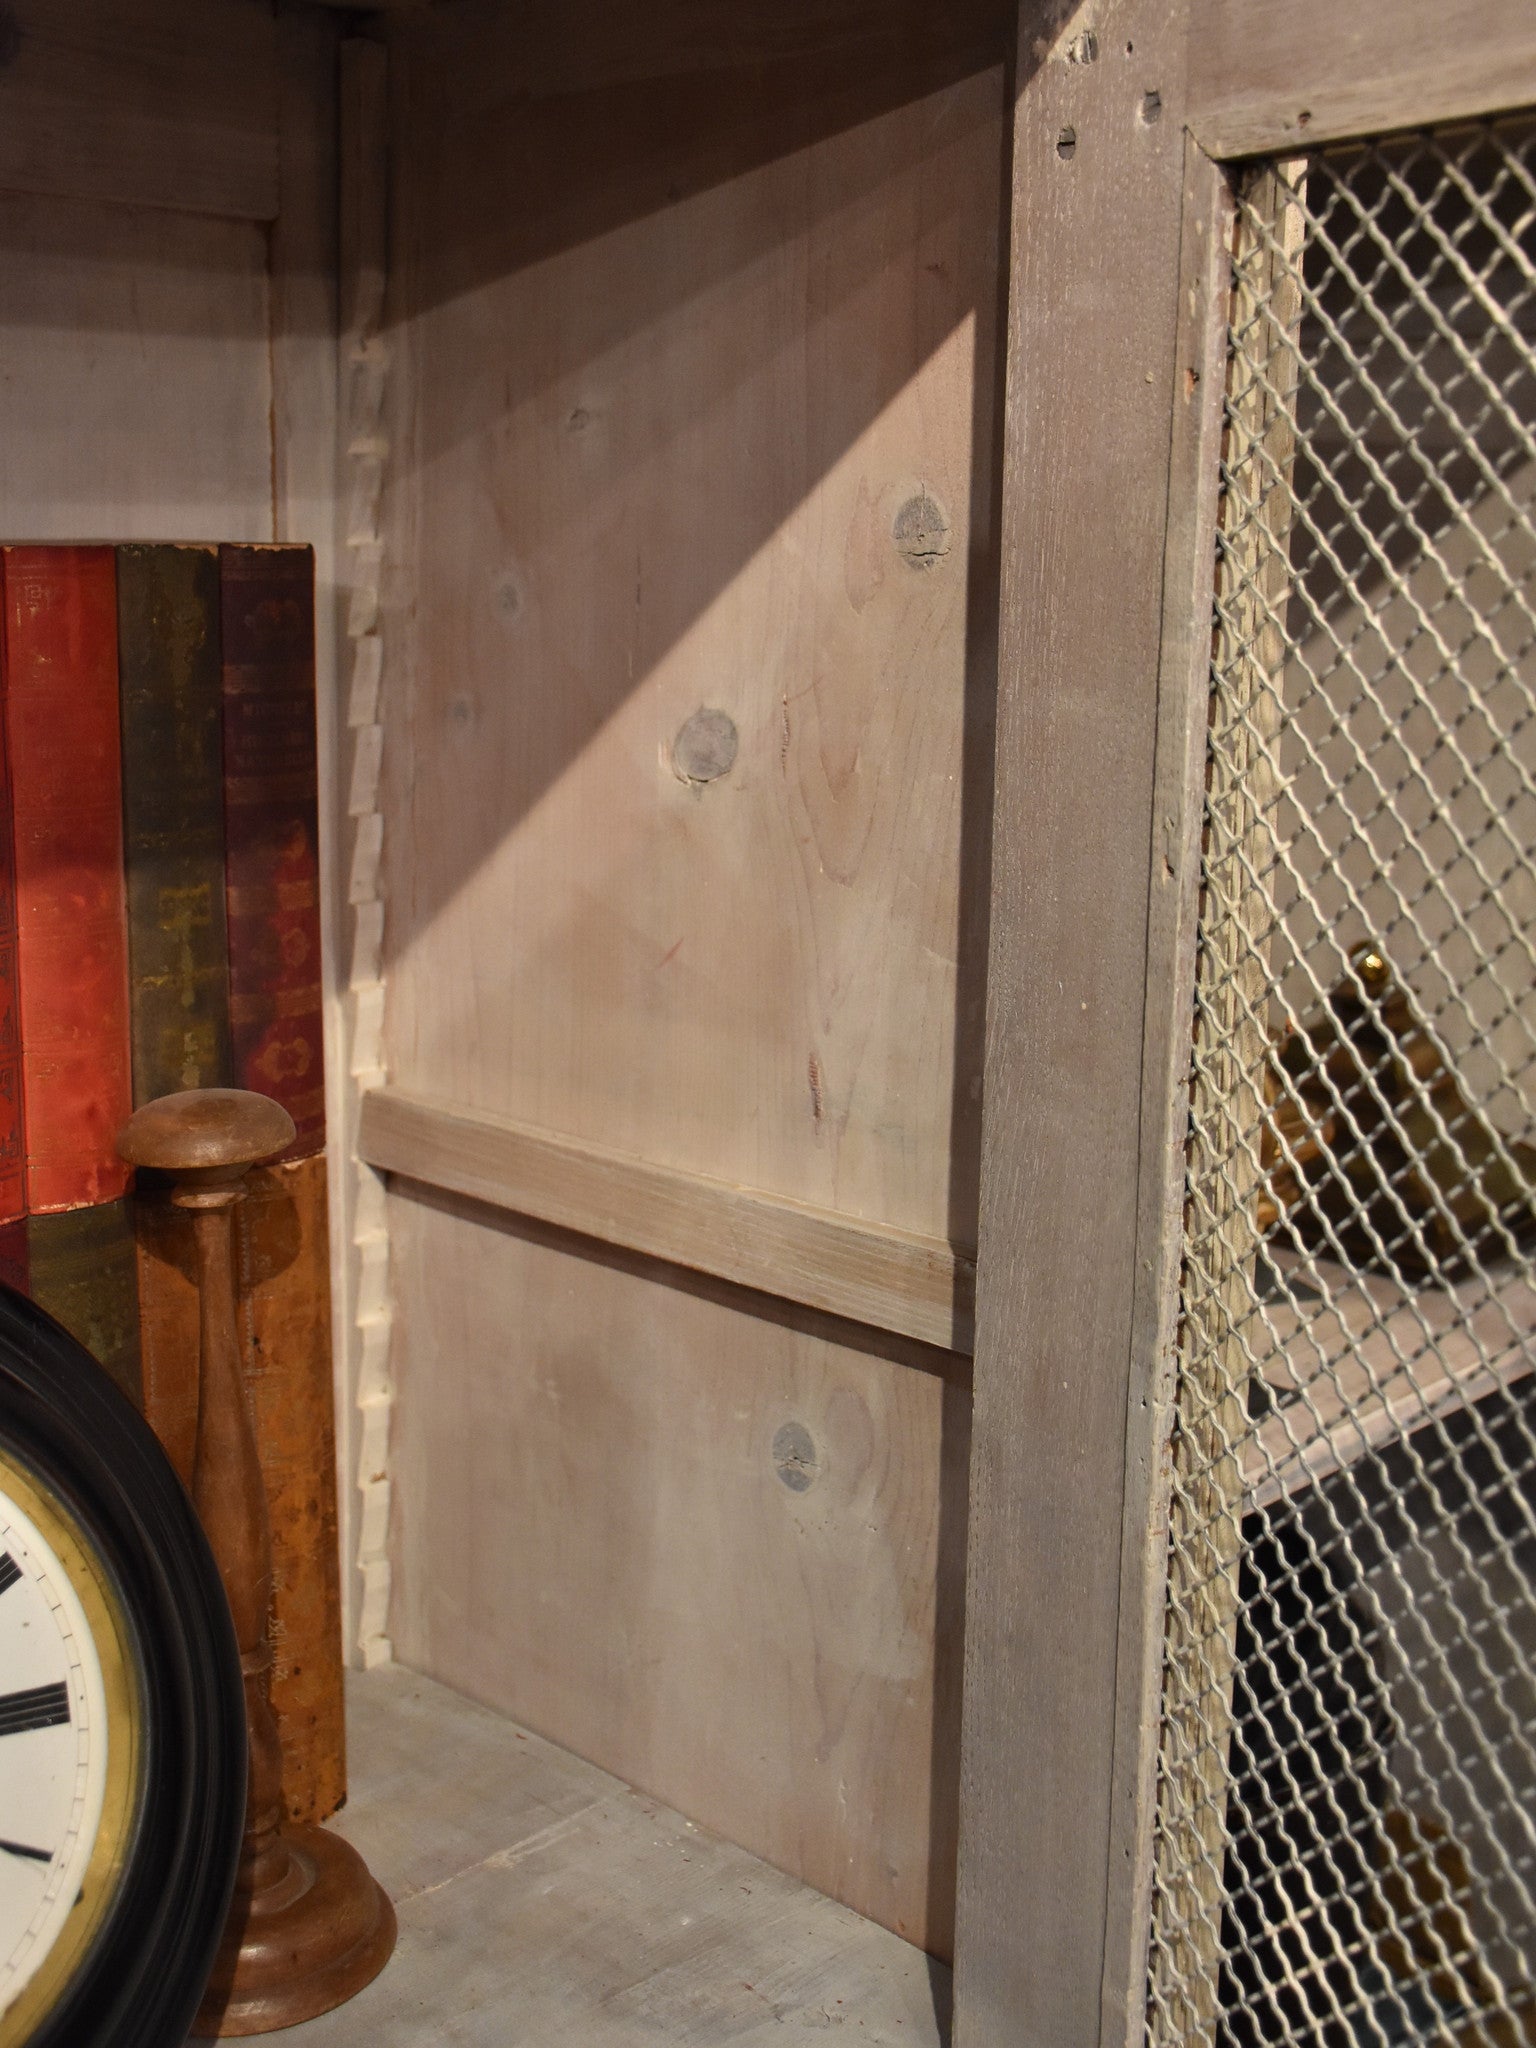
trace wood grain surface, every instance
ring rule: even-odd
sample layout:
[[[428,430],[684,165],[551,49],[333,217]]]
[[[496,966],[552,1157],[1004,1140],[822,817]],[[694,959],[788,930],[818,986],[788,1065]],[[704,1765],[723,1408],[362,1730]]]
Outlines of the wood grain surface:
[[[503,2048],[512,2042],[630,2048],[642,2040],[686,2048],[822,2048],[840,2032],[864,2048],[943,2048],[949,1973],[885,1930],[780,1874],[666,1807],[463,1697],[397,1666],[359,1675],[349,1687],[349,1737],[357,1764],[353,1796],[338,1824],[397,1902],[401,1943],[388,1971],[350,2004],[294,2035],[294,2048]]]
[[[1536,101],[1536,13],[1526,0],[1397,0],[1292,0],[1283,8],[1264,0],[1192,0],[1188,121],[1207,152],[1221,158],[1287,152],[1319,143],[1485,114]]]
[[[283,1157],[294,1138],[294,1119],[280,1104],[256,1092],[221,1088],[175,1092],[136,1109],[118,1137],[123,1159],[170,1181],[170,1204],[190,1221],[199,1316],[197,1429],[191,1493],[227,1597],[242,1674],[248,1742],[247,1792],[235,1890],[191,2031],[199,2038],[263,2033],[300,2023],[343,2003],[378,1973],[394,1948],[396,1925],[391,1905],[351,1845],[289,1814],[283,1736],[272,1693],[276,1664],[286,1656],[290,1681],[307,1677],[274,1625],[280,1568],[273,1542],[274,1524],[309,1525],[305,1553],[330,1567],[333,1652],[336,1645],[334,1496],[327,1529],[322,1490],[333,1482],[326,1302],[304,1287],[305,1267],[327,1279],[323,1160],[312,1154],[289,1176],[274,1168],[254,1194],[245,1186],[254,1163]],[[320,1401],[305,1400],[317,1377],[291,1370],[304,1350],[321,1353]],[[295,1292],[263,1299],[264,1284],[278,1273],[300,1276]]]
[[[713,1279],[398,1182],[389,1205],[394,1304],[394,1642],[401,1657],[485,1695],[909,1937],[946,1950],[952,1913],[963,1362],[737,1283],[962,1342],[952,1283],[974,1246],[994,646],[997,240],[1003,164],[1002,9],[833,4],[789,16],[718,0],[671,0],[650,16],[467,2],[392,27],[392,304],[382,717],[388,1080],[453,1117],[460,1186],[716,1273]],[[801,1428],[830,1461],[803,1497],[777,1470],[803,1477]]]
[[[239,1317],[244,1369],[253,1404],[271,1517],[274,1586],[272,1699],[284,1747],[284,1792],[288,1813],[296,1820],[322,1820],[340,1806],[346,1791],[331,1353],[330,1280],[325,1158],[316,1156],[285,1166],[257,1169],[250,1177],[250,1195],[237,1220]],[[186,1484],[191,1480],[197,1428],[198,1319],[193,1241],[188,1217],[170,1204],[168,1187],[143,1176],[135,1201],[145,1412]]]
[[[9,0],[0,50],[0,186],[11,190],[114,200],[265,222],[277,214],[275,20],[260,0]]]
[[[0,193],[0,386],[8,396],[0,445],[0,491],[8,533],[35,539],[216,540],[271,537],[272,525],[272,406],[266,236],[256,224],[91,202]]]
[[[995,815],[962,1782],[962,1857],[956,1951],[956,2048],[1094,2048],[1102,2040],[1126,1447],[1135,1312],[1149,904],[1154,848],[1158,700],[1171,415],[1175,403],[1183,180],[1184,10],[1172,0],[1121,0],[1060,30],[1027,4],[1021,18],[1014,152]]]
[[[371,1165],[529,1217],[943,1348],[968,1352],[975,1267],[943,1241],[864,1222],[671,1169],[482,1115],[472,1117],[390,1086],[364,1096],[359,1139],[361,1155]]]
[[[664,1268],[588,1256],[579,1243],[453,1199],[399,1190],[388,1204],[397,1284],[393,1639],[401,1660],[505,1711],[917,1943],[949,1948],[954,1860],[954,1774],[968,1408],[966,1395],[848,1332],[742,1312],[725,1291],[680,1289]]]
[[[974,1231],[980,1004],[979,875],[990,682],[991,400],[1001,105],[992,70],[800,148],[804,111],[784,111],[784,154],[604,234],[603,193],[586,194],[590,222],[547,256],[528,240],[568,198],[550,164],[530,174],[526,156],[556,106],[578,135],[597,113],[589,99],[506,108],[435,100],[463,75],[465,29],[443,18],[461,68],[440,75],[424,56],[407,78],[397,287],[409,312],[410,450],[398,513],[401,655],[386,686],[387,1043],[393,1080],[433,1099],[970,1248]],[[695,775],[683,736],[701,711],[730,724],[730,769]],[[613,176],[653,145],[602,104],[615,133],[588,137]],[[512,178],[520,205],[490,227],[478,195]],[[745,120],[757,89],[714,80]]]

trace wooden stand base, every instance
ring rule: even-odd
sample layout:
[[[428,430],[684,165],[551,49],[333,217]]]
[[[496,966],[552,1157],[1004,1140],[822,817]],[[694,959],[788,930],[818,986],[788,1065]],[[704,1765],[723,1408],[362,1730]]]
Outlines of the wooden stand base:
[[[241,1652],[250,1750],[246,1823],[231,1912],[194,2033],[204,2038],[255,2035],[295,2025],[341,2005],[377,1975],[393,1951],[395,1912],[353,1847],[315,1827],[284,1824],[281,1743],[270,1701],[272,1564],[268,1505],[240,1354],[231,1223],[250,1166],[283,1150],[294,1141],[294,1123],[276,1102],[242,1090],[200,1090],[164,1097],[138,1109],[118,1141],[125,1159],[174,1175],[172,1202],[192,1215],[200,1301],[199,1410],[192,1492],[220,1570]]]
[[[237,1893],[223,1943],[193,2031],[198,2038],[250,2036],[298,2024],[342,2005],[376,1976],[392,1953],[397,1929],[392,1905],[354,1849],[341,1838],[312,1826],[285,1828],[278,1842],[289,1853],[289,1868],[280,1880],[243,1899]]]

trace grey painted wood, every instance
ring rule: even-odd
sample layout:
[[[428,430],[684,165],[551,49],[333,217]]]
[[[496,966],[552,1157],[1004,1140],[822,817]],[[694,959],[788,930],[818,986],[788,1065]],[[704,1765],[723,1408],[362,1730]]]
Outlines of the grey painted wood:
[[[875,2048],[939,2048],[949,1974],[906,1943],[491,1712],[397,1666],[349,1677],[350,1802],[338,1822],[395,1900],[401,1929],[397,1952],[383,1974],[349,2006],[283,2035],[297,2048],[635,2048],[772,2043],[774,2048],[820,2048],[836,2030]]]
[[[1150,879],[1164,852],[1153,822],[1158,780],[1158,696],[1171,422],[1179,374],[1177,309],[1183,193],[1184,14],[1178,0],[1120,0],[1049,35],[1026,4],[1020,38],[1006,410],[998,749],[976,1346],[956,1980],[955,2048],[1097,2048],[1102,2036],[1109,1861],[1120,1849],[1111,1800],[1116,1745],[1126,1433],[1135,1353]]]
[[[1536,101],[1536,8],[1524,0],[1343,0],[1194,0],[1191,31],[1190,125],[1207,150],[1220,158],[1255,155],[1496,111]]]

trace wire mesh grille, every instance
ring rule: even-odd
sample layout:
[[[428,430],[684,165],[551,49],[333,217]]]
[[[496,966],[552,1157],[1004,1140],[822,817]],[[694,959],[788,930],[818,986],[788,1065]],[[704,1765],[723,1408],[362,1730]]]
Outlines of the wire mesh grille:
[[[1253,168],[1237,188],[1194,1047],[1148,2019],[1150,2044],[1451,2042],[1467,2048],[1536,2043],[1536,1143],[1536,125],[1523,119],[1427,134]]]

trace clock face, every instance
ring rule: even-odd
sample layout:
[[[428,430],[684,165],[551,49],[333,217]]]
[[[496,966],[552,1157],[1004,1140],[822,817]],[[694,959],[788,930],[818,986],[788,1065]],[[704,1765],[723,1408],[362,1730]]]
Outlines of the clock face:
[[[131,1824],[139,1729],[136,1688],[110,1580],[59,1497],[44,1492],[24,1469],[0,1452],[0,2046],[27,2038],[27,2031],[89,1945],[121,1879]]]

